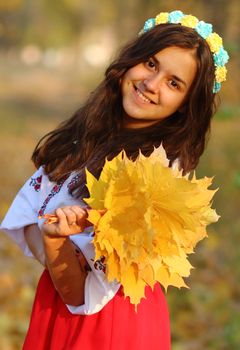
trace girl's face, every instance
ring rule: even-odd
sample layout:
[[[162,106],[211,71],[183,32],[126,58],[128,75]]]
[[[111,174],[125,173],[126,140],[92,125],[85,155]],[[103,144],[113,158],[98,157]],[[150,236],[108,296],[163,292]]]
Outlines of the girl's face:
[[[197,69],[197,64],[194,49],[186,49],[173,46],[162,50],[150,58],[145,62],[139,64],[129,69],[123,77],[121,85],[123,102],[123,106],[125,113],[125,127],[130,128],[137,128],[146,127],[151,125],[170,116],[184,105],[190,88],[195,76]]]

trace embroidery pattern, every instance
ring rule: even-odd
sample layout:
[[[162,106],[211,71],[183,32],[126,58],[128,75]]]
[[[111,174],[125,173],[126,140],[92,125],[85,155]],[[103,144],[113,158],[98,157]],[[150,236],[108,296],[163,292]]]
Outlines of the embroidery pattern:
[[[59,182],[53,187],[51,191],[47,197],[44,201],[43,204],[40,209],[38,213],[39,216],[42,216],[44,213],[47,206],[47,205],[52,198],[61,190],[63,183],[64,185],[65,179]]]
[[[94,268],[97,270],[104,271],[102,272],[106,273],[106,263],[104,263],[105,261],[105,257],[103,256],[101,257],[97,260],[94,262]],[[94,261],[93,258],[92,261]]]
[[[40,216],[44,215],[47,205],[52,198],[58,193],[59,193],[66,179],[65,177],[64,179],[60,181],[53,187],[51,191],[47,197],[44,201],[38,213],[39,217]],[[68,190],[72,190],[71,189],[78,181],[80,177],[80,175],[78,174],[74,176],[68,184],[67,186]],[[38,191],[39,191],[40,187],[39,185],[39,189],[34,189]],[[34,180],[36,179],[32,179],[30,180]],[[32,182],[33,181],[31,181],[30,186]],[[31,185],[34,186],[34,184]]]
[[[80,177],[80,175],[78,174],[74,176],[68,184],[67,187],[70,192],[72,189],[78,181]]]
[[[29,184],[29,186],[32,186],[36,192],[39,192],[40,190],[40,188],[42,180],[42,175],[39,176],[35,178],[31,178],[31,180]]]

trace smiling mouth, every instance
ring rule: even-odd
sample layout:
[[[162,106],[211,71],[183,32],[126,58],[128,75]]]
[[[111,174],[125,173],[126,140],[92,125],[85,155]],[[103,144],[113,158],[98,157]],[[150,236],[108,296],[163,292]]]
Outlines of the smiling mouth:
[[[134,88],[137,94],[143,101],[147,103],[156,104],[155,102],[151,100],[147,97],[134,85]]]

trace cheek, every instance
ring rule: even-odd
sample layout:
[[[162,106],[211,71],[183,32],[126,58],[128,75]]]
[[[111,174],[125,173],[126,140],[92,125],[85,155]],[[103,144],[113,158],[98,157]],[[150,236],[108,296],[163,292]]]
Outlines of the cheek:
[[[131,83],[132,79],[132,77],[130,73],[131,72],[127,72],[122,79],[122,84],[121,82],[123,92],[124,90],[126,91]]]
[[[129,83],[126,76],[125,75],[122,79],[121,84],[121,90],[123,97],[126,92],[127,90],[127,87]]]
[[[125,74],[123,79],[129,83],[129,82],[136,81],[140,80],[144,78],[144,72],[141,66],[136,66],[131,68],[125,73]]]
[[[161,99],[163,104],[167,107],[173,110],[174,110],[178,109],[181,105],[184,99],[184,96],[178,92],[166,90],[162,91]]]
[[[128,81],[132,80],[132,73],[131,69],[127,71],[123,77],[123,81],[126,82],[130,82]]]

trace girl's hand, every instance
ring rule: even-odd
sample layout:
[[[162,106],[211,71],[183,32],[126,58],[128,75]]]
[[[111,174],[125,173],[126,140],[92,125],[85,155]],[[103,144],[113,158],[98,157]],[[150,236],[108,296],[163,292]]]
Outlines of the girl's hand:
[[[82,232],[87,227],[91,224],[87,220],[88,215],[87,211],[78,206],[65,206],[67,207],[58,208],[53,215],[55,215],[58,220],[53,223],[49,224],[45,222],[42,227],[42,231],[44,235],[59,237],[59,236],[64,237]]]

